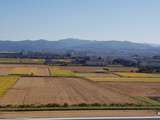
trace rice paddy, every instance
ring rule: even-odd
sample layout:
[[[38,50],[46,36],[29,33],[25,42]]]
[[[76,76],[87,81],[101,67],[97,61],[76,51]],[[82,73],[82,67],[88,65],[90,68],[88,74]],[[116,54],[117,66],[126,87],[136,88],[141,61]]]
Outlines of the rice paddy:
[[[36,65],[28,65],[24,64],[20,65],[14,64],[10,65],[4,64],[0,66],[0,72],[3,76],[0,77],[0,96],[4,96],[0,98],[0,105],[17,104],[44,104],[42,103],[48,104],[53,103],[62,104],[66,103],[68,104],[93,103],[97,103],[101,104],[103,103],[108,104],[117,103],[117,104],[121,103],[125,104],[126,103],[132,103],[141,104],[141,102],[147,101],[154,104],[158,104],[155,101],[151,100],[148,96],[152,95],[159,96],[159,92],[160,79],[159,74],[153,74],[130,72],[125,71],[121,70],[121,72],[115,72],[108,71],[102,67],[73,66],[58,66]],[[137,88],[137,84],[142,84],[142,87]],[[139,89],[139,95],[137,92],[133,92]],[[133,91],[131,95],[129,91]],[[118,68],[120,71],[120,67]],[[17,79],[19,79],[17,83]]]
[[[77,74],[70,70],[63,69],[58,67],[51,67],[49,68],[50,72],[50,75],[56,77],[76,77],[77,75]]]
[[[115,74],[122,77],[127,77],[140,78],[160,78],[160,74],[154,74],[144,73],[140,73],[126,72],[116,72]]]
[[[120,77],[86,77],[87,79],[98,82],[151,82],[149,83],[154,82],[160,82],[160,78],[134,78]]]
[[[0,96],[2,96],[6,93],[8,89],[12,87],[16,82],[18,78],[19,77],[13,76],[1,76],[0,79]]]

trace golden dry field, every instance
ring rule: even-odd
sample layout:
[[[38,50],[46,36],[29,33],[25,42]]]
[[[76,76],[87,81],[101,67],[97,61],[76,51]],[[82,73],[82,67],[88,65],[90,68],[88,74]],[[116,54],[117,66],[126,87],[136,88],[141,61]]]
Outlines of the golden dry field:
[[[94,77],[98,78],[96,77],[105,78],[108,77],[106,78],[119,77],[117,75],[110,73],[77,73],[77,77],[78,76],[86,78]]]
[[[160,78],[134,78],[120,77],[86,77],[87,79],[98,82],[151,82],[149,83],[156,82],[160,82]]]
[[[115,72],[116,75],[123,77],[127,77],[140,78],[160,78],[160,74],[156,74],[146,73],[140,73],[126,72]]]
[[[12,87],[16,82],[18,79],[18,77],[14,76],[1,76],[0,79],[0,96],[2,96],[6,93],[8,89]]]
[[[61,104],[67,103],[70,104],[76,104],[85,103],[89,104],[94,103],[101,103],[99,104],[107,103],[105,104],[118,103],[122,104],[129,103],[140,103],[137,100],[130,97],[126,95],[123,95],[118,92],[113,91],[107,87],[103,87],[94,82],[89,81],[78,78],[74,78],[54,77],[24,77],[20,79],[0,100],[0,105],[6,105],[11,104],[15,105],[30,104],[54,104],[52,103]]]
[[[47,67],[17,67],[13,68],[10,74],[25,75],[40,76],[49,76],[49,72]]]
[[[76,77],[76,73],[73,72],[73,71],[61,68],[62,67],[58,67],[54,66],[56,67],[51,67],[49,68],[50,72],[50,75],[56,77]]]
[[[137,71],[138,69],[133,67],[129,67],[119,66],[108,66],[104,68],[107,69],[111,72],[126,72]]]

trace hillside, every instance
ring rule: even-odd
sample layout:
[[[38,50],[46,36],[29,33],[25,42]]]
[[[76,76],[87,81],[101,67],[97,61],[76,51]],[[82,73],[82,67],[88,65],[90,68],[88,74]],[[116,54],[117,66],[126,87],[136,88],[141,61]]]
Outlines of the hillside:
[[[129,55],[136,55],[134,54],[146,56],[151,55],[158,55],[160,51],[160,47],[154,46],[148,44],[136,43],[125,41],[99,41],[93,40],[95,41],[88,40],[84,40],[68,38],[69,39],[64,39],[56,41],[40,40],[33,41],[29,40],[17,41],[0,41],[0,51],[20,51],[24,50],[29,51],[45,51],[55,53],[64,53],[68,51],[83,52],[85,52],[89,54],[108,55],[124,56]]]

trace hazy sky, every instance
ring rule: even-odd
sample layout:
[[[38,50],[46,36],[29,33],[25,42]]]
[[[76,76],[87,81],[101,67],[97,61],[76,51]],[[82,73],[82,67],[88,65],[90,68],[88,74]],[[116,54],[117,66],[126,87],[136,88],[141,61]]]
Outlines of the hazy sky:
[[[139,42],[152,43],[160,43],[160,0],[0,0],[0,40],[13,40],[36,39],[43,39],[54,40],[72,37],[75,38],[85,39],[102,40],[127,40]]]

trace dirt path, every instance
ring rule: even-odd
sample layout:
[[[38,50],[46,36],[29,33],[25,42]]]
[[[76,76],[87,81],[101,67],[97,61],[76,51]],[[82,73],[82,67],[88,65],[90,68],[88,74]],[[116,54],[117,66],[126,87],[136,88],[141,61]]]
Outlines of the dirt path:
[[[87,110],[83,111],[38,111],[22,112],[0,112],[0,118],[9,118],[7,119],[16,118],[47,118],[52,117],[56,118],[61,117],[127,117],[140,116],[138,117],[143,116],[156,116],[156,112],[155,111],[139,110],[140,111],[136,110]]]

